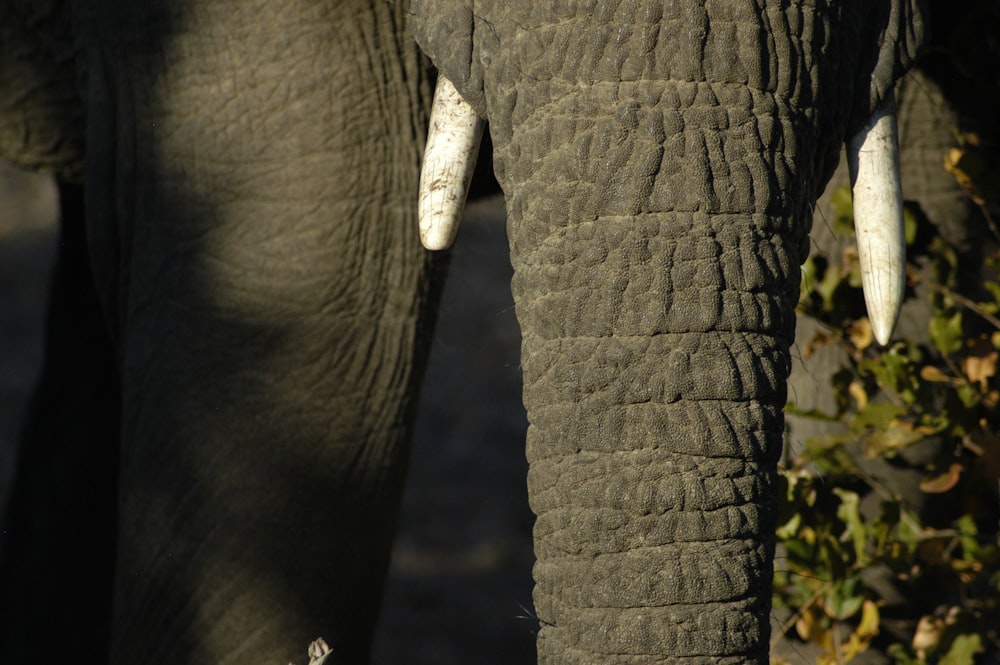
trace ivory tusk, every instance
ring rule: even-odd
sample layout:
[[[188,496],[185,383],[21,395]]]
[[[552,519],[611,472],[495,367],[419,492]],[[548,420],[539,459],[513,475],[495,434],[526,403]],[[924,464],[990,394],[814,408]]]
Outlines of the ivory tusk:
[[[898,145],[894,101],[890,96],[877,108],[868,124],[849,141],[847,153],[853,192],[853,209],[864,295],[874,336],[883,346],[888,344],[899,314],[905,289],[905,241],[902,198],[899,173]]]
[[[431,112],[427,140],[421,172],[418,206],[419,231],[422,243],[428,250],[446,250],[454,242],[462,215],[484,128],[484,121],[480,119],[470,105],[462,99],[452,83],[442,75],[438,80]]]

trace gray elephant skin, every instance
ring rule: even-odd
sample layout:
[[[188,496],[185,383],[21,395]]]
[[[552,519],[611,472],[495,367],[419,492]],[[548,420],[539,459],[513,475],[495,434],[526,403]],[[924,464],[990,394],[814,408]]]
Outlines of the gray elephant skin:
[[[365,663],[406,467],[407,446],[438,286],[438,257],[419,248],[415,217],[417,179],[433,74],[418,46],[490,124],[496,175],[505,193],[528,418],[529,497],[534,511],[539,663],[766,663],[768,649],[775,467],[780,451],[800,265],[806,254],[812,206],[835,168],[842,142],[865,123],[913,61],[923,36],[919,9],[906,2],[411,2],[15,2],[0,8],[0,154],[82,184],[63,186],[64,246],[50,320],[48,364],[28,432],[24,464],[75,455],[88,464],[58,476],[20,473],[3,541],[2,662],[32,662],[57,634],[82,663],[285,663],[319,635],[332,645],[337,663]]]

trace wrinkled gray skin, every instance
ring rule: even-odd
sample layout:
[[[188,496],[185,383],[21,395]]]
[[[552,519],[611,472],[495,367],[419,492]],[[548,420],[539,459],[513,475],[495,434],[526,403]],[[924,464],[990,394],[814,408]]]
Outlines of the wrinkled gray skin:
[[[56,2],[24,1],[0,6],[0,152],[18,163],[55,172],[69,182],[83,173],[84,211],[75,186],[63,184],[64,252],[57,280],[46,368],[5,525],[0,585],[0,663],[36,663],[58,638],[60,653],[81,663],[300,663],[308,643],[322,635],[336,650],[341,663],[365,662],[399,504],[419,381],[429,338],[433,262],[414,233],[418,172],[430,98],[431,68],[404,27],[406,7],[379,2]],[[117,499],[108,487],[116,460],[120,468]],[[38,471],[57,457],[74,465]],[[100,470],[80,463],[91,460],[107,462]]]
[[[456,7],[446,22],[425,20],[417,38],[438,66],[491,122],[496,172],[507,197],[515,301],[523,335],[524,398],[528,413],[529,496],[536,514],[535,606],[540,621],[539,656],[542,662],[765,662],[773,529],[773,473],[779,451],[799,265],[805,254],[811,207],[837,162],[841,143],[894,83],[916,42],[914,16],[896,6],[891,21],[866,4],[838,3],[801,12],[799,7],[634,3],[581,5],[480,6],[471,14]],[[438,10],[441,2],[415,4],[418,16]]]
[[[321,634],[342,663],[364,662],[392,528],[427,320],[429,260],[415,245],[415,181],[426,106],[426,73],[403,25],[492,127],[495,171],[507,197],[514,295],[523,337],[524,398],[528,413],[529,494],[535,513],[540,663],[766,663],[774,522],[773,478],[779,452],[798,278],[814,201],[833,171],[844,139],[860,126],[910,64],[921,38],[919,15],[905,2],[758,3],[694,2],[469,3],[453,0],[394,5],[247,2],[121,3],[77,2],[44,43],[25,46],[18,57],[44,71],[75,60],[80,71],[47,76],[82,82],[83,111],[66,110],[57,93],[36,93],[3,114],[31,121],[2,152],[72,176],[85,170],[87,241],[122,398],[118,533],[111,635],[112,663],[285,663]],[[74,126],[86,115],[86,165]]]

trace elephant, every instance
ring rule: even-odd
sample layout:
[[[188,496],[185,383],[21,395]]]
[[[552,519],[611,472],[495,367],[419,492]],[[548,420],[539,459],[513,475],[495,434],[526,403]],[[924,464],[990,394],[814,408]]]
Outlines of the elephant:
[[[535,514],[537,649],[540,663],[767,663],[775,507],[774,493],[798,287],[812,208],[849,141],[858,201],[871,189],[880,243],[897,236],[898,186],[892,183],[892,91],[924,40],[922,9],[916,0],[816,2],[426,2],[112,2],[108,0],[17,1],[4,5],[0,155],[62,176],[63,244],[50,318],[48,358],[21,466],[73,455],[88,467],[54,476],[20,472],[3,541],[3,662],[34,660],[48,634],[72,635],[73,658],[98,662],[195,663],[288,662],[321,635],[338,663],[366,663],[407,460],[407,446],[443,271],[442,255],[419,246],[417,197],[431,201],[419,223],[432,250],[451,242],[480,122],[489,123],[495,175],[505,195],[516,314],[521,327],[529,501]],[[433,74],[467,128],[451,134],[444,116],[430,110]],[[417,193],[423,144],[464,144],[462,156],[425,156],[424,195]],[[898,292],[901,276],[875,260],[873,289]],[[890,296],[876,327],[884,340],[898,306]]]
[[[431,69],[404,27],[407,6],[378,2],[308,3],[286,8],[273,4],[66,3],[4,2],[0,13],[3,155],[24,166],[45,169],[61,177],[62,237],[49,326],[46,368],[32,409],[4,532],[0,611],[0,662],[32,662],[55,633],[85,662],[297,662],[317,635],[327,639],[343,662],[366,662],[407,462],[407,449],[444,261],[421,248],[414,227],[421,144],[429,106]],[[313,72],[287,76],[308,62]]]

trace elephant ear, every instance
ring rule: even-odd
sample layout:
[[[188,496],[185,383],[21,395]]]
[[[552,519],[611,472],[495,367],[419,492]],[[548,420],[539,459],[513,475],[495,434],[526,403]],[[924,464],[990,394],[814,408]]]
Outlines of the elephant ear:
[[[871,118],[875,111],[891,94],[896,84],[911,67],[917,58],[925,39],[924,20],[927,14],[926,0],[861,0],[857,7],[861,15],[859,23],[864,36],[860,49],[859,78],[857,90],[861,92],[851,115],[847,136],[852,136]]]
[[[477,24],[477,19],[473,12],[471,0],[414,0],[411,4],[410,28],[419,46],[433,62],[441,74],[449,79],[462,97],[472,106],[480,117],[486,118],[486,105],[479,39],[472,39],[476,29],[485,27]]]

